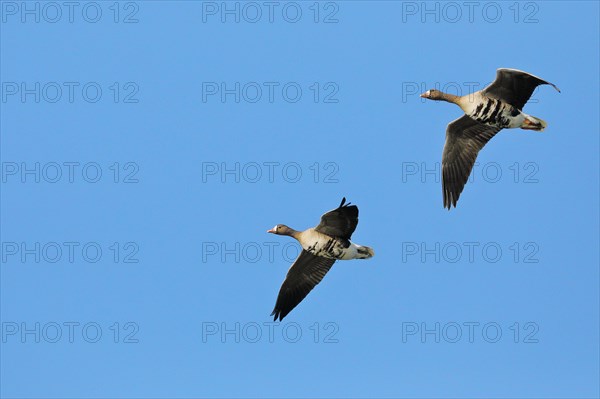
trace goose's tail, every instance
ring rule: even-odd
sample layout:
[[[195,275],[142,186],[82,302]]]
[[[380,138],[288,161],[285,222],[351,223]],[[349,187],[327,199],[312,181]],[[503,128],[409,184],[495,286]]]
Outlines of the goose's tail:
[[[528,115],[527,115],[524,120],[521,126],[521,129],[531,130],[538,131],[542,131],[546,128],[547,124],[545,121],[539,118]]]
[[[357,246],[358,259],[367,259],[373,257],[375,254],[373,249],[369,247],[365,246]]]

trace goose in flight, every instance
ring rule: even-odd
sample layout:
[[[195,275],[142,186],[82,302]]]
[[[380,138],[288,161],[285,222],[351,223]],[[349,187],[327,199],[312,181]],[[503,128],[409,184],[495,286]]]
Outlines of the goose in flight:
[[[432,100],[449,102],[458,105],[466,114],[447,125],[446,140],[442,157],[442,183],[444,207],[449,209],[456,204],[472,169],[479,152],[494,135],[504,128],[518,128],[537,131],[543,131],[548,124],[541,119],[522,112],[524,106],[537,86],[548,84],[560,91],[555,85],[533,75],[519,70],[502,68],[497,70],[496,79],[488,86],[482,90],[463,96],[457,96],[432,89],[422,93],[421,97]]]
[[[275,234],[290,236],[298,240],[302,247],[302,251],[294,263],[290,268],[280,289],[272,315],[275,321],[281,320],[304,299],[307,295],[324,277],[336,260],[363,259],[371,258],[375,254],[372,248],[355,244],[349,240],[358,223],[358,206],[349,204],[344,197],[338,207],[322,215],[318,226],[302,231],[298,231],[280,223],[266,232]]]

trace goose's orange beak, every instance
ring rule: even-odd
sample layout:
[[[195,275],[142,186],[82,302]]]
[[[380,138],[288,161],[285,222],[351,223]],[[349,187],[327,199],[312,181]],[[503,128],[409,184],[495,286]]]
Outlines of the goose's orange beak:
[[[420,94],[420,97],[423,98],[427,98],[427,93],[424,93]]]
[[[275,230],[273,229],[269,229],[271,230],[267,230],[267,233],[271,233],[275,234]]]

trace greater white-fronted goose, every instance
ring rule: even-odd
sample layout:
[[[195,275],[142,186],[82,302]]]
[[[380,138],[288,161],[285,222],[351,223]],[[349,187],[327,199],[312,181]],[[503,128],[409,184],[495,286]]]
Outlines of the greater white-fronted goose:
[[[275,321],[281,320],[304,299],[307,295],[324,277],[336,260],[363,259],[371,258],[375,254],[372,248],[355,244],[349,240],[358,223],[358,207],[349,203],[343,198],[339,207],[322,215],[318,226],[302,231],[297,231],[285,225],[279,224],[266,232],[275,234],[291,236],[300,242],[303,249],[294,263],[290,268],[280,289],[272,315]]]
[[[560,91],[555,85],[523,71],[502,68],[497,70],[496,80],[482,90],[463,96],[456,96],[433,89],[421,94],[423,98],[457,104],[466,114],[455,120],[448,125],[442,159],[442,182],[444,207],[449,209],[456,204],[472,169],[478,153],[494,135],[504,128],[518,128],[538,131],[542,131],[548,124],[541,119],[526,114],[521,111],[537,86],[547,84]]]

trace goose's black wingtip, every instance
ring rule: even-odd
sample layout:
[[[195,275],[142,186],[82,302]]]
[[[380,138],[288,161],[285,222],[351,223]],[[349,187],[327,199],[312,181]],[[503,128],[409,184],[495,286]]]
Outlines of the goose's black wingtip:
[[[446,208],[449,212],[452,208],[452,207],[456,208],[457,201],[445,200],[444,203],[444,208]]]
[[[344,196],[339,206],[339,208],[346,207],[351,205],[351,202],[347,202],[346,204],[346,199]]]
[[[271,314],[271,316],[274,316],[274,322],[278,321],[277,319],[279,318],[279,321],[281,321],[283,320],[284,316],[281,311],[276,308],[275,308]]]

